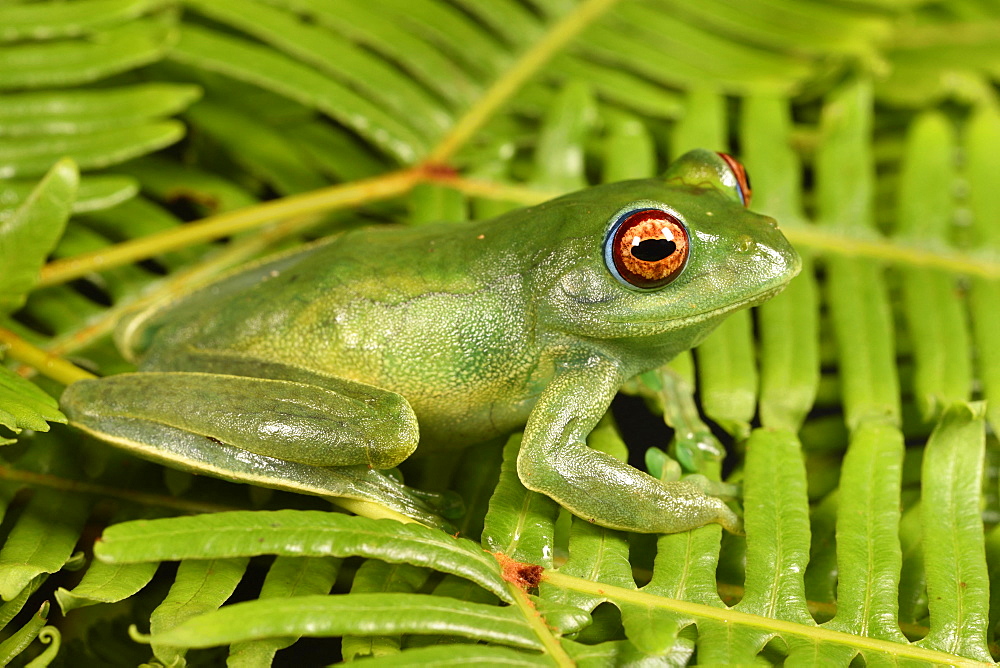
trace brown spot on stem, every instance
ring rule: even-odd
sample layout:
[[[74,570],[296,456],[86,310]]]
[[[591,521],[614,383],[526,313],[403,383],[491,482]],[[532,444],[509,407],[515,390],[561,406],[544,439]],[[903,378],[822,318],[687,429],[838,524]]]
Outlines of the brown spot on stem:
[[[544,571],[542,566],[517,561],[499,552],[492,554],[501,567],[501,574],[504,579],[524,590],[536,588],[541,581]]]
[[[423,165],[421,169],[425,177],[430,180],[446,180],[454,178],[458,176],[458,171],[450,165],[438,163],[428,163]]]

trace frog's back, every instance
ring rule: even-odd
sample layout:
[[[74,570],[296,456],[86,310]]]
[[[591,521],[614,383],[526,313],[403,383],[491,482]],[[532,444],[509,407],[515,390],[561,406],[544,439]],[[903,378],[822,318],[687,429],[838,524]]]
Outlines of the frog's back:
[[[584,260],[601,263],[600,244],[607,218],[625,200],[654,196],[665,187],[656,179],[596,187],[487,221],[415,227],[377,226],[347,232],[303,250],[258,263],[170,303],[143,311],[129,324],[119,342],[135,358],[146,358],[150,367],[180,346],[238,350],[267,350],[276,355],[290,355],[295,342],[308,348],[356,347],[344,324],[365,321],[375,332],[398,333],[398,328],[388,326],[397,312],[424,319],[406,324],[408,328],[440,329],[448,324],[450,316],[482,328],[497,320],[513,325],[531,315],[512,316],[508,310],[529,311],[540,280],[559,275],[560,265]],[[463,312],[424,312],[430,305],[441,306],[441,299],[473,308]],[[559,248],[564,236],[584,248],[592,258],[581,258],[575,247],[569,252]],[[338,343],[324,343],[332,326],[345,331]]]
[[[440,431],[458,435],[460,440],[478,440],[486,422],[505,430],[522,422],[551,371],[538,356],[526,274],[531,260],[513,251],[508,240],[487,241],[496,231],[488,224],[416,228],[370,228],[347,233],[311,248],[255,265],[150,313],[134,329],[129,341],[145,370],[192,369],[191,357],[216,353],[289,364],[382,387],[402,394],[412,403],[426,434]]]

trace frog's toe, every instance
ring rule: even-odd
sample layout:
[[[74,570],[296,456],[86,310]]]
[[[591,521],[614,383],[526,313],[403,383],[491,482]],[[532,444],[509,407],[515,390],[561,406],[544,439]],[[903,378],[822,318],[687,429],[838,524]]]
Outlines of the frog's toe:
[[[350,432],[365,440],[366,446],[364,450],[366,461],[361,462],[376,470],[393,468],[409,457],[417,447],[419,440],[419,430],[416,417],[408,402],[401,395],[385,392],[364,408],[350,426]]]
[[[719,514],[716,522],[722,526],[726,530],[737,535],[745,535],[743,520],[724,503],[719,510]]]

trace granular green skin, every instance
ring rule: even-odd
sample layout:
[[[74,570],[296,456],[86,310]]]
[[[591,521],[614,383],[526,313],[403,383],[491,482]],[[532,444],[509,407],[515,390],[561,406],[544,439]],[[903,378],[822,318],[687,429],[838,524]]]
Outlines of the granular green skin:
[[[170,303],[156,305],[125,322],[118,341],[140,364],[140,373],[75,384],[63,399],[75,421],[114,438],[117,423],[128,420],[128,440],[143,438],[136,422],[159,421],[253,452],[321,466],[364,464],[386,469],[409,455],[419,442],[421,448],[475,445],[526,426],[518,470],[526,487],[548,494],[577,514],[607,526],[638,531],[680,531],[715,520],[735,531],[739,523],[726,506],[687,483],[663,483],[585,446],[584,441],[622,383],[637,374],[661,365],[703,339],[729,312],[766,300],[798,272],[798,257],[770,219],[744,209],[711,153],[688,155],[672,178],[632,181],[596,187],[486,221],[414,228],[387,226],[357,230],[250,267]],[[687,229],[691,249],[682,272],[666,287],[643,291],[626,285],[609,271],[604,254],[609,227],[624,210],[659,207],[679,219]]]

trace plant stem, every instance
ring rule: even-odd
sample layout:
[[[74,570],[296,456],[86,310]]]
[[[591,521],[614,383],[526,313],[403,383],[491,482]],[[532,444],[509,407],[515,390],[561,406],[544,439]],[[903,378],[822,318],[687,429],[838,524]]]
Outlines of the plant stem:
[[[44,375],[65,385],[81,380],[95,378],[96,376],[48,352],[29,343],[9,330],[0,328],[0,348],[4,349],[11,358],[35,368]]]
[[[101,313],[96,319],[90,320],[81,328],[71,330],[54,339],[48,349],[51,356],[64,356],[86,346],[94,340],[111,332],[124,313],[187,291],[215,277],[227,269],[231,268],[268,249],[271,244],[303,230],[319,221],[319,217],[314,214],[289,219],[264,229],[258,234],[235,241],[210,257],[196,264],[178,271],[151,285],[151,290],[145,292],[139,297],[119,302]],[[14,370],[27,378],[32,370],[27,365]]]
[[[120,499],[129,503],[147,506],[168,508],[194,514],[221,512],[246,509],[237,507],[192,500],[172,496],[139,492],[138,491],[73,480],[49,474],[43,474],[14,468],[0,464],[0,480],[23,483],[29,485],[49,488],[69,492],[89,494],[110,498]]]
[[[544,38],[540,39],[515,62],[487,91],[468,112],[463,115],[449,133],[431,152],[427,160],[429,164],[445,164],[497,111],[530,78],[571,40],[614,4],[617,0],[586,0],[552,27]]]
[[[541,642],[545,650],[558,666],[565,668],[572,668],[576,664],[565,651],[558,639],[553,634],[523,588],[509,581],[507,584],[517,606],[527,622]]]
[[[268,222],[323,211],[329,211],[396,196],[408,191],[421,179],[420,170],[415,168],[392,172],[376,177],[273,200],[249,207],[212,216],[159,233],[133,239],[105,249],[51,262],[42,268],[38,287],[50,286],[78,278],[94,271],[101,271],[247,230]]]
[[[921,244],[920,240],[867,238],[860,237],[849,230],[802,224],[782,224],[781,229],[790,242],[801,247],[814,249],[822,254],[834,254],[849,257],[869,258],[891,264],[909,267],[935,268],[956,274],[978,276],[989,279],[1000,278],[1000,262],[995,256],[987,256],[940,247],[940,242],[935,241]]]
[[[903,657],[933,664],[957,666],[982,666],[993,665],[914,645],[893,642],[792,622],[743,613],[730,608],[716,607],[653,595],[637,590],[632,590],[566,575],[553,571],[545,571],[543,580],[557,587],[600,596],[614,601],[625,602],[636,605],[673,611],[697,619],[711,619],[729,624],[753,627],[780,634],[800,636],[814,641],[831,643],[879,652],[894,657]]]

